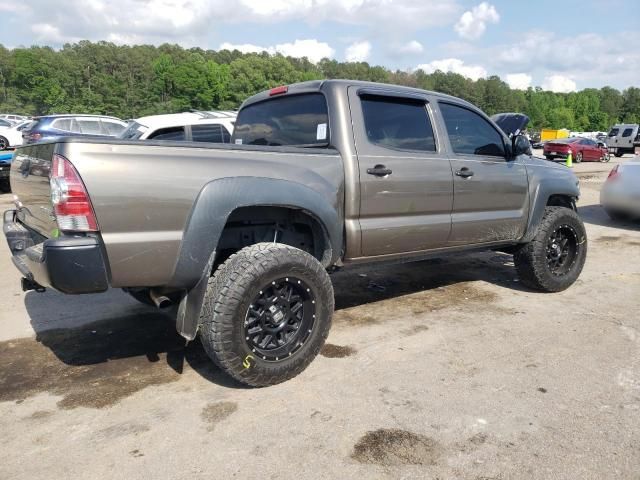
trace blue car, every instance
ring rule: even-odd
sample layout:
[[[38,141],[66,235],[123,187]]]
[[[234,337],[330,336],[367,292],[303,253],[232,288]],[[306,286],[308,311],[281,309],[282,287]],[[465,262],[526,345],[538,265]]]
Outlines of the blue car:
[[[65,115],[51,115],[36,117],[31,125],[22,132],[23,144],[33,143],[58,137],[69,136],[117,136],[126,128],[127,123],[115,117],[92,115],[63,114]]]

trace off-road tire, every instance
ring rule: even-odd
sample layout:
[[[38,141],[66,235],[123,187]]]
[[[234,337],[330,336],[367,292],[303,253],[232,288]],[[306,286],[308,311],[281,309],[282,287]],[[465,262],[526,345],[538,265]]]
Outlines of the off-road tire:
[[[263,387],[280,383],[299,375],[317,355],[324,344],[329,332],[334,308],[333,288],[328,273],[316,259],[304,251],[287,245],[275,243],[260,243],[245,248],[230,256],[215,272],[209,280],[200,317],[200,338],[206,352],[216,365],[240,383],[254,387]],[[305,283],[314,301],[315,320],[308,336],[297,350],[289,356],[277,360],[265,361],[255,350],[246,337],[245,324],[250,306],[256,296],[274,280],[295,277]]]
[[[543,218],[536,231],[534,238],[529,242],[518,249],[514,254],[514,261],[519,277],[523,284],[530,288],[546,292],[558,292],[566,289],[576,281],[582,270],[586,259],[587,249],[587,241],[586,232],[582,221],[574,210],[564,207],[552,206],[546,207]],[[568,271],[562,275],[554,275],[548,263],[547,254],[547,245],[550,237],[555,230],[563,226],[569,226],[576,234],[578,247],[576,255]]]

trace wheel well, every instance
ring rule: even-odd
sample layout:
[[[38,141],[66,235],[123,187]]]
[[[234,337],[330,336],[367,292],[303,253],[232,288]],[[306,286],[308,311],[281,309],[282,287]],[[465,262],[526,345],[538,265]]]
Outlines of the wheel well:
[[[247,246],[262,242],[276,242],[286,244],[300,249],[310,254],[320,261],[324,266],[328,266],[331,258],[331,246],[325,229],[318,219],[308,212],[290,207],[270,206],[240,207],[231,213],[228,218],[218,243],[214,268],[226,260],[230,255]]]
[[[573,197],[565,195],[553,195],[549,197],[547,202],[547,206],[559,206],[569,208],[576,211],[575,199]]]

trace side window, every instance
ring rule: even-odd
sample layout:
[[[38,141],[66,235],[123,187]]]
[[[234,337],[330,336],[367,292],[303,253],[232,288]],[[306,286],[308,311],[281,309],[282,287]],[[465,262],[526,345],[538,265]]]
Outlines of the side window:
[[[52,128],[63,131],[71,132],[71,125],[72,119],[70,118],[62,118],[60,119],[54,120],[52,123]]]
[[[380,96],[363,95],[361,99],[365,128],[369,142],[386,148],[435,152],[436,148],[433,130],[426,107],[424,102],[417,100]]]
[[[618,135],[619,131],[619,129],[617,128],[612,128],[608,135],[610,137],[614,137]]]
[[[109,135],[114,136],[118,136],[125,128],[125,127],[117,123],[109,121],[102,120],[102,126],[104,131]]]
[[[102,132],[100,122],[98,119],[78,119],[77,122],[81,133],[86,134],[98,135],[102,135]]]
[[[185,132],[183,127],[172,127],[170,128],[160,129],[155,132],[148,137],[149,139],[160,140],[186,141],[185,135]]]
[[[466,154],[486,156],[505,157],[505,150],[503,138],[485,119],[476,113],[465,108],[445,103],[439,103],[440,107],[453,151],[458,154]]]
[[[630,137],[632,133],[632,129],[631,128],[627,128],[623,130],[622,137]]]
[[[231,141],[231,135],[229,131],[223,126],[222,125],[223,143],[230,143]]]
[[[192,131],[192,138],[194,142],[202,142],[219,143],[223,143],[223,138],[222,129],[220,125],[216,124],[203,124],[201,125],[192,125],[191,129]]]

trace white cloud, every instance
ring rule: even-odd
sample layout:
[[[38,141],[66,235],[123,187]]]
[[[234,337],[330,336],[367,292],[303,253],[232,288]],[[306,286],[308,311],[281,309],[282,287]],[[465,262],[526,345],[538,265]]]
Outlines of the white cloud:
[[[423,45],[419,41],[413,40],[399,46],[396,50],[398,53],[406,55],[416,55],[422,53],[424,49]]]
[[[545,90],[549,90],[554,92],[558,92],[565,93],[576,91],[577,87],[576,82],[570,78],[566,76],[556,74],[545,77],[541,87]]]
[[[506,82],[512,89],[525,90],[531,86],[532,76],[524,73],[517,73],[513,74],[506,74]]]
[[[274,46],[260,46],[252,44],[233,44],[228,42],[222,43],[219,47],[220,50],[238,50],[243,53],[255,53],[266,52],[272,54],[279,53],[285,56],[298,57],[298,58],[307,57],[311,62],[316,63],[325,58],[331,58],[335,55],[335,51],[329,44],[313,39],[305,39],[303,40],[296,40],[292,43],[288,43],[278,44]]]
[[[484,67],[477,65],[465,65],[462,60],[455,58],[446,58],[448,59],[435,60],[429,63],[418,65],[415,70],[421,69],[426,73],[432,73],[438,70],[445,72],[451,72],[460,74],[473,80],[476,80],[487,76],[487,71]]]
[[[356,42],[348,46],[345,52],[345,57],[346,61],[351,62],[361,62],[366,61],[369,57],[371,53],[372,47],[370,42],[366,41],[359,41],[361,42]]]
[[[496,23],[500,20],[500,16],[494,6],[486,2],[482,2],[471,10],[464,12],[454,27],[455,31],[462,37],[468,39],[476,39],[482,36],[486,29],[487,23]]]

